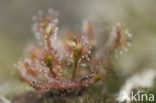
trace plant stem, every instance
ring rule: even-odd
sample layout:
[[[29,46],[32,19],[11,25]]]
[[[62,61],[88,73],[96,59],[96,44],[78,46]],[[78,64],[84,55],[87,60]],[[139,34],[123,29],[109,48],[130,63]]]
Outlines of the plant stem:
[[[55,71],[54,73],[52,66],[50,69],[50,72],[54,75],[52,76],[56,77]]]
[[[50,38],[46,38],[46,40],[48,48],[49,49],[51,50],[52,49],[50,43]]]
[[[74,68],[72,76],[72,80],[74,80],[76,75],[77,66],[78,62],[76,61],[75,60],[74,67]]]

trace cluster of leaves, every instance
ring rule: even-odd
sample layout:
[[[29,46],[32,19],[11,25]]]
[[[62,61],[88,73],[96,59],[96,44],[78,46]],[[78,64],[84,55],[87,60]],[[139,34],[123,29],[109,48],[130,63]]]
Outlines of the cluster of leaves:
[[[58,12],[51,10],[49,10],[47,15],[43,15],[42,13],[39,13],[39,16],[35,17],[34,18],[33,30],[36,38],[38,39],[38,45],[32,45],[27,48],[27,52],[24,59],[23,59],[18,62],[19,74],[21,80],[25,81],[39,92],[44,94],[49,93],[54,93],[62,96],[74,94],[75,95],[80,95],[83,90],[89,87],[105,77],[107,75],[106,70],[112,67],[112,57],[115,51],[120,50],[126,46],[124,45],[129,45],[129,38],[131,36],[125,26],[124,26],[119,23],[116,24],[110,34],[108,39],[105,44],[101,47],[97,46],[100,44],[98,42],[100,38],[99,29],[96,22],[97,21],[85,20],[82,26],[83,28],[82,32],[73,32],[63,33],[67,35],[59,36],[57,34],[58,29],[57,25],[58,19],[57,20]],[[102,52],[102,55],[97,55]]]

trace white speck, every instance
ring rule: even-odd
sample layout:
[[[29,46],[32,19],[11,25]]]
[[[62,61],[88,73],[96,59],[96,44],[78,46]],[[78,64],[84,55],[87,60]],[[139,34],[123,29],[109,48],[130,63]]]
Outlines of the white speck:
[[[127,52],[129,50],[126,48],[124,48],[124,51]]]
[[[86,67],[86,64],[81,64],[81,66]]]
[[[133,35],[129,33],[128,32],[128,37],[132,37]]]
[[[87,58],[88,61],[90,61],[90,58]]]
[[[131,43],[127,43],[128,47],[132,46],[131,45]]]
[[[91,51],[90,51],[87,53],[91,54]]]
[[[120,51],[120,55],[124,54],[123,53],[123,51]]]

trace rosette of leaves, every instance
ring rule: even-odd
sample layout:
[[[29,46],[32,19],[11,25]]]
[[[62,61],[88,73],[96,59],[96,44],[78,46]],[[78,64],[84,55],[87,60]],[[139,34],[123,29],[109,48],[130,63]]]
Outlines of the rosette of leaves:
[[[32,45],[27,48],[27,52],[24,58],[18,62],[19,76],[21,80],[25,81],[34,88],[41,93],[54,93],[62,96],[65,95],[72,95],[70,94],[79,95],[85,89],[96,83],[98,81],[103,79],[105,75],[107,75],[101,67],[104,66],[108,68],[110,67],[112,54],[117,50],[120,49],[129,42],[129,34],[126,28],[120,24],[117,24],[113,29],[110,36],[102,48],[104,49],[98,49],[98,36],[101,34],[95,21],[85,20],[82,26],[83,28],[82,32],[70,32],[64,33],[62,37],[57,35],[58,28],[57,26],[58,18],[57,20],[58,13],[52,10],[49,10],[47,15],[40,14],[38,17],[33,17],[35,18],[33,26],[33,29],[35,36],[38,40],[38,45]],[[99,53],[99,50],[103,50],[102,53],[108,57],[98,56],[97,57],[97,53]]]

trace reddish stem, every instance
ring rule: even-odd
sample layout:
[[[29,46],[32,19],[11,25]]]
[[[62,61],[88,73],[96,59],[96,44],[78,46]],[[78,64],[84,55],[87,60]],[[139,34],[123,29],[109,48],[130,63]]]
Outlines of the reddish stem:
[[[74,68],[72,76],[72,80],[74,80],[76,75],[77,66],[78,62],[76,61],[75,60],[74,67]]]
[[[48,38],[47,36],[46,40],[48,48],[49,49],[51,50],[52,49],[50,43],[50,37]]]
[[[55,77],[56,77],[56,73],[54,72],[52,67],[51,66],[50,71],[53,75]]]

